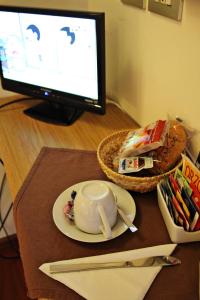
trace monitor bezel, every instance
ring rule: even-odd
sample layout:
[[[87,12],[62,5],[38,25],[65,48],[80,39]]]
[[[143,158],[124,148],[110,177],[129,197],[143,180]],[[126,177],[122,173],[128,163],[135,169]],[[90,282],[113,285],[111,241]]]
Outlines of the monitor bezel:
[[[105,13],[103,12],[80,11],[78,10],[54,9],[50,8],[42,8],[19,6],[8,6],[0,5],[0,11],[4,11],[21,13],[40,14],[58,16],[62,16],[78,18],[84,18],[91,19],[95,20],[96,24],[97,50],[97,64],[98,86],[98,97],[97,101],[86,97],[59,91],[47,88],[41,86],[37,86],[5,78],[3,75],[2,65],[0,60],[0,72],[2,88],[7,90],[32,97],[43,99],[48,101],[52,103],[57,103],[63,105],[97,113],[101,114],[105,114],[105,104],[106,100],[105,89],[105,80],[106,82],[105,73]],[[48,90],[48,96],[46,96],[46,90]]]

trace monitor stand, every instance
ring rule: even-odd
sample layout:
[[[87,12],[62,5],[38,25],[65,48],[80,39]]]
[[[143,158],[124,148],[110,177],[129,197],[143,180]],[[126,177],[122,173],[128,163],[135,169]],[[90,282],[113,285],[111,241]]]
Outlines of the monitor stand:
[[[49,123],[57,125],[65,125],[63,126],[71,125],[74,121],[78,119],[79,117],[83,112],[83,111],[73,107],[68,107],[61,104],[56,103],[52,103],[48,101],[44,101],[35,106],[32,107],[25,110],[24,111],[25,114],[33,118]]]

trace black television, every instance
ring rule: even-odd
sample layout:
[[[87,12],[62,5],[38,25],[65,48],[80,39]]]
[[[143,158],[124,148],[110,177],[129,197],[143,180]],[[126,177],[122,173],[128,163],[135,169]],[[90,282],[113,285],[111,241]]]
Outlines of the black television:
[[[37,99],[41,99],[40,103],[23,111],[30,116],[51,123],[67,125],[71,124],[85,111],[89,111],[101,114],[105,114],[105,14],[102,12],[78,11],[55,9],[6,6],[0,6],[0,67],[2,88],[11,91]]]

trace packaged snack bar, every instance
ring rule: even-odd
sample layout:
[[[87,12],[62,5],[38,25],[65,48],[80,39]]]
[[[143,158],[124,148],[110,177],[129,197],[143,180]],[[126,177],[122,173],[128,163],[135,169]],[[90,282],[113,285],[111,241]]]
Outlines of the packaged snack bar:
[[[165,138],[166,133],[168,128],[168,121],[164,120],[159,120],[155,122],[143,128],[142,128],[135,130],[129,132],[124,141],[120,149],[118,154],[121,158],[140,155],[140,154],[156,149],[164,144]]]

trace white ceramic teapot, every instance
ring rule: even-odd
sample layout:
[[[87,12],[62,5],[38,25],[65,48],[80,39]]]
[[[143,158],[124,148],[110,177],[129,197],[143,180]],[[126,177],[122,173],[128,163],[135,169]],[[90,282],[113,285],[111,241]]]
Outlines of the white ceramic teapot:
[[[88,233],[94,234],[103,233],[106,239],[110,239],[112,236],[112,227],[115,225],[117,217],[117,206],[115,196],[109,186],[105,182],[97,180],[89,181],[83,184],[79,191],[77,193],[74,203],[74,220],[77,227],[81,230]]]

